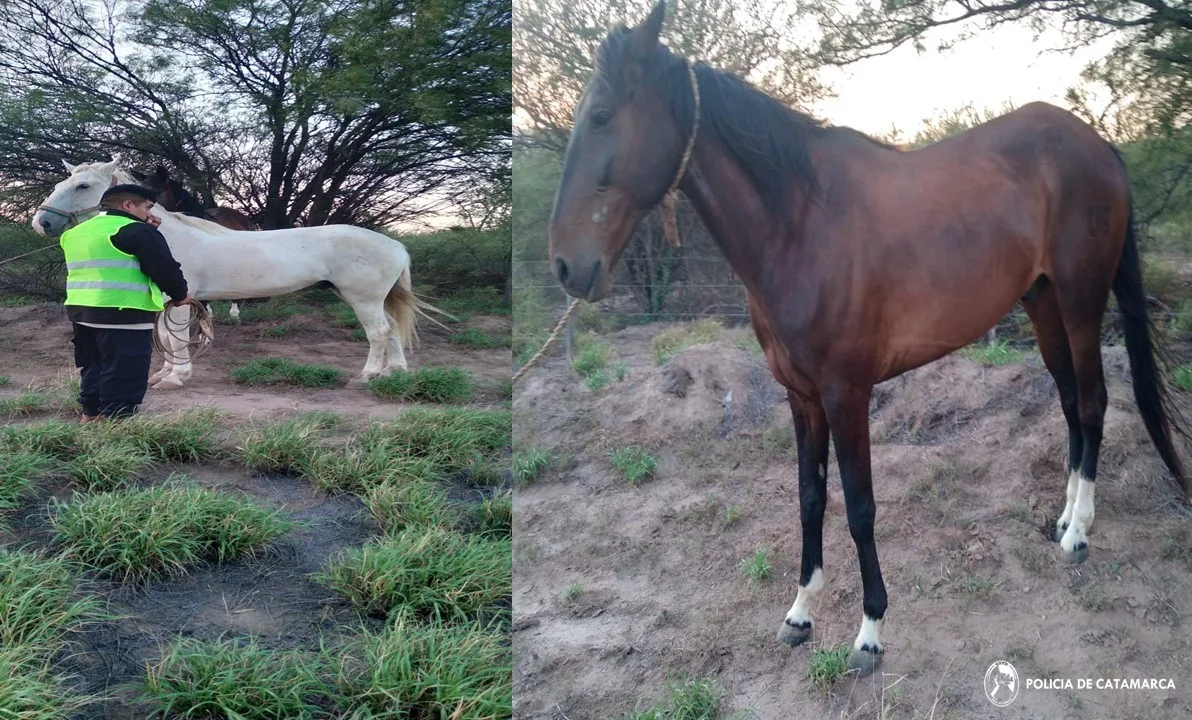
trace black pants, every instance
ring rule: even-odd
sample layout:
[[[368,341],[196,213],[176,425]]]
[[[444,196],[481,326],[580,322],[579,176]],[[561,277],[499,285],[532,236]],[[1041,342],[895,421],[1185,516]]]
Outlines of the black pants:
[[[94,328],[73,322],[74,334],[73,340],[76,366],[81,369],[81,391],[77,399],[86,415],[100,415],[111,418],[135,414],[146,393],[152,356],[152,330]]]

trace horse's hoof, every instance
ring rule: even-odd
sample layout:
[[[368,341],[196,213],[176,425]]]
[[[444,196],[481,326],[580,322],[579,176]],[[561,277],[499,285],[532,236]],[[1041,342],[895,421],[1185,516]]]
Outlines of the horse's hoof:
[[[876,651],[867,645],[860,650],[855,650],[850,654],[849,661],[849,669],[854,672],[858,677],[865,677],[871,675],[879,665],[884,652],[880,647]]]
[[[1077,564],[1085,562],[1088,557],[1088,547],[1087,543],[1081,542],[1076,545],[1072,551],[1063,553],[1064,561],[1070,564]]]
[[[179,380],[172,378],[166,378],[152,385],[153,389],[162,390],[167,390],[180,389],[183,387],[183,383]]]
[[[790,619],[785,619],[777,634],[777,639],[794,648],[810,639],[812,635],[812,623],[808,621],[795,624]]]

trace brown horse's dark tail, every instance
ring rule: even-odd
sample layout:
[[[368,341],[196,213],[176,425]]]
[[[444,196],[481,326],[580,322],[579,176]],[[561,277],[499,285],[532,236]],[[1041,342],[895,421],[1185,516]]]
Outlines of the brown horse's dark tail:
[[[1188,481],[1183,464],[1173,444],[1173,429],[1185,438],[1189,437],[1176,408],[1170,403],[1168,394],[1159,372],[1153,326],[1147,312],[1147,301],[1142,282],[1141,260],[1134,228],[1133,211],[1131,207],[1123,251],[1112,286],[1122,318],[1136,402],[1147,430],[1166,466],[1175,478],[1186,500],[1189,493]]]

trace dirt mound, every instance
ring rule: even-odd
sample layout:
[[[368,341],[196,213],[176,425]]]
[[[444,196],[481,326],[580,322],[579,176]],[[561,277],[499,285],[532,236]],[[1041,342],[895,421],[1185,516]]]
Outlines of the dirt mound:
[[[1135,408],[1123,349],[1104,348],[1109,396],[1089,562],[1070,567],[1045,535],[1064,503],[1067,432],[1054,385],[1037,354],[1003,367],[988,367],[956,354],[877,387],[870,412],[879,555],[890,602],[883,639],[887,653],[880,673],[863,680],[843,679],[823,691],[808,680],[812,649],[852,643],[861,611],[861,584],[832,457],[824,535],[826,588],[814,613],[817,624],[812,643],[792,651],[773,637],[797,590],[800,550],[798,486],[789,409],[759,356],[741,348],[728,331],[715,343],[688,348],[663,367],[655,366],[649,343],[658,328],[638,327],[605,337],[628,370],[625,380],[592,393],[559,357],[530,372],[513,402],[518,447],[551,449],[556,462],[543,479],[518,489],[515,506],[515,717],[582,720],[616,716],[661,697],[668,678],[681,674],[711,675],[725,692],[727,711],[753,709],[762,719],[843,718],[1002,717],[984,696],[982,677],[994,661],[1009,660],[1022,678],[1175,678],[1175,690],[1022,690],[1011,711],[1043,717],[1187,717],[1192,715],[1192,688],[1182,681],[1192,670],[1192,644],[1183,621],[1192,611],[1192,526],[1171,507],[1172,488]],[[609,448],[645,443],[659,456],[656,477],[635,488],[621,481],[606,455]],[[742,576],[741,561],[764,551],[773,579],[754,585]]]

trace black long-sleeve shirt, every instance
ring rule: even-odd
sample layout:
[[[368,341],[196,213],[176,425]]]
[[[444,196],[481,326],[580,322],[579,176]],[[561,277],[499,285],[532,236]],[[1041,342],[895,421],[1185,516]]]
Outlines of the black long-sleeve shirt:
[[[138,220],[121,228],[112,238],[112,244],[119,250],[136,257],[143,272],[151,278],[166,295],[173,299],[181,299],[187,296],[188,288],[179,263],[175,260],[165,238],[156,228],[121,210],[109,209],[106,213]],[[104,324],[133,324],[153,322],[155,313],[134,309],[106,308],[67,305],[68,318],[73,322]]]

